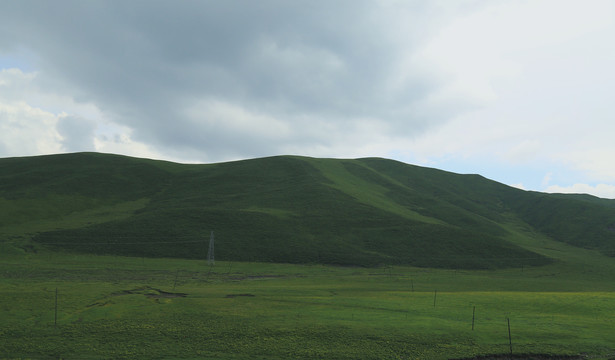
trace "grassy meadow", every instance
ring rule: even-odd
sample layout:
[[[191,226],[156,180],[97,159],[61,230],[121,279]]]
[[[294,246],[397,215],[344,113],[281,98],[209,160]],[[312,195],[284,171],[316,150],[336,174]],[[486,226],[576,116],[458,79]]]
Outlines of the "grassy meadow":
[[[372,267],[384,264],[425,267],[478,269],[547,265],[550,259],[508,240],[510,225],[520,225],[529,233],[537,233],[578,247],[595,249],[606,255],[615,255],[615,201],[567,197],[521,191],[475,175],[462,175],[376,158],[348,160],[281,156],[215,164],[180,164],[95,153],[78,153],[24,158],[0,159],[0,242],[18,243],[18,247],[44,245],[84,253],[144,257],[203,258],[205,249],[201,241],[212,230],[224,236],[225,241],[218,244],[216,253],[226,260],[250,262],[307,263]]]
[[[376,268],[217,261],[213,266],[202,260],[163,259],[86,255],[42,251],[36,254],[3,255],[0,262],[0,358],[132,359],[136,358],[281,359],[449,359],[510,352],[507,318],[510,322],[513,354],[586,354],[593,359],[615,358],[615,326],[614,260],[590,251],[579,251],[575,258],[545,266],[498,270],[452,270],[406,267],[382,267]],[[566,245],[553,243],[552,253],[561,252]],[[55,309],[57,288],[57,319]]]
[[[520,191],[475,175],[462,175],[380,159],[337,160],[285,156],[207,165],[187,165],[104,154],[80,153],[51,156],[0,159],[0,359],[459,359],[492,354],[542,354],[580,356],[587,359],[615,359],[615,201],[576,195],[566,196]],[[207,240],[212,229],[216,235],[216,265],[207,265]]]

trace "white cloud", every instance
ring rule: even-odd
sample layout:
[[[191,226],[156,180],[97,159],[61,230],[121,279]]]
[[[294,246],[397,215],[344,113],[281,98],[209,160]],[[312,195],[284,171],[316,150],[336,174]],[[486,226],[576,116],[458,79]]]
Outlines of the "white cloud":
[[[170,158],[152,150],[147,146],[132,139],[130,128],[117,125],[110,121],[98,107],[91,103],[78,102],[69,96],[60,93],[48,92],[40,86],[37,72],[26,73],[16,68],[0,70],[0,157],[49,154],[65,152],[92,151],[109,152],[136,156],[166,159]]]
[[[427,68],[439,75],[443,84],[441,96],[476,105],[475,109],[453,117],[414,141],[408,151],[415,158],[436,160],[454,157],[460,163],[467,159],[467,172],[483,158],[503,166],[566,170],[575,181],[600,182],[615,182],[615,168],[612,163],[615,153],[612,137],[615,131],[611,94],[615,92],[615,70],[611,64],[615,61],[615,47],[612,39],[615,34],[615,23],[612,16],[615,10],[615,3],[608,1],[539,1],[521,2],[489,1],[447,23],[435,38],[428,40],[419,55],[431,64]],[[540,178],[536,181],[523,180],[524,184],[534,183],[540,187]]]
[[[524,139],[526,140],[521,140],[516,144],[511,144],[509,148],[504,150],[501,154],[502,158],[514,164],[521,163],[526,163],[530,161],[538,154],[544,150],[542,144],[540,140],[534,139]]]
[[[542,182],[542,186],[548,186],[552,179],[553,175],[551,172],[549,172],[543,177]]]
[[[569,186],[565,186],[553,185],[548,187],[543,191],[550,193],[557,193],[580,194],[588,194],[603,198],[611,199],[615,199],[615,185],[603,184],[592,185],[579,183]]]
[[[61,136],[56,130],[56,125],[58,121],[58,115],[30,105],[24,98],[32,88],[31,84],[36,76],[36,73],[23,73],[19,68],[0,69],[0,156],[17,156],[47,154],[60,152],[62,148],[60,144]]]
[[[93,139],[96,152],[119,154],[144,158],[157,159],[180,162],[197,162],[188,158],[181,158],[183,159],[174,158],[166,154],[162,154],[156,151],[149,146],[145,144],[135,141],[131,137],[130,130],[125,128],[120,131],[116,131],[110,136],[99,134]]]
[[[615,134],[615,121],[600,128],[592,129],[588,129],[580,133],[579,137],[583,137],[583,133],[587,134],[588,139],[583,140],[579,139],[568,142],[569,147],[556,156],[558,160],[584,173],[587,177],[596,181],[611,182],[615,182],[615,166],[613,166],[615,157],[615,143],[613,143],[613,134]]]
[[[517,183],[519,184],[510,184],[510,186],[514,187],[521,190],[527,190],[523,184],[521,183]]]
[[[61,138],[55,128],[56,124],[58,120],[56,115],[30,106],[26,102],[6,103],[0,97],[0,157],[33,155],[57,153],[61,152],[62,148],[60,144]]]

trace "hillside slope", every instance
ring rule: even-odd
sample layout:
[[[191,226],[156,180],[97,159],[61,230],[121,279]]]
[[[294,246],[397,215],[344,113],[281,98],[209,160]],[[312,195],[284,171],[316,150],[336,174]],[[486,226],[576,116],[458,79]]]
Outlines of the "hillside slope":
[[[205,165],[189,165],[95,153],[78,153],[61,155],[0,159],[0,240],[4,247],[36,248],[40,244],[74,251],[135,256],[205,258],[210,231],[216,234],[216,258],[228,260],[342,264],[347,265],[410,264],[420,266],[460,268],[488,268],[546,264],[552,260],[510,242],[512,225],[576,246],[595,249],[615,255],[615,208],[610,200],[526,192],[494,182],[477,175],[462,175],[376,158],[341,160],[283,156]]]

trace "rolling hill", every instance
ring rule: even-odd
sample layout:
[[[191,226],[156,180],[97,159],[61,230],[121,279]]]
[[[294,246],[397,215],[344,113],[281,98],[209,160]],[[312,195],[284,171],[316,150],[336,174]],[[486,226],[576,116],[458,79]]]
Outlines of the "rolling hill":
[[[394,264],[450,268],[496,268],[546,264],[555,260],[542,254],[532,245],[543,239],[555,240],[576,247],[598,250],[607,255],[615,255],[615,201],[577,195],[548,194],[523,191],[474,175],[463,175],[377,158],[348,160],[282,156],[213,164],[191,165],[97,153],[76,153],[57,155],[0,159],[0,252],[19,252],[50,248],[81,252],[147,257],[205,258],[210,232],[214,230],[216,238],[216,258],[225,260],[312,263],[367,266]]]

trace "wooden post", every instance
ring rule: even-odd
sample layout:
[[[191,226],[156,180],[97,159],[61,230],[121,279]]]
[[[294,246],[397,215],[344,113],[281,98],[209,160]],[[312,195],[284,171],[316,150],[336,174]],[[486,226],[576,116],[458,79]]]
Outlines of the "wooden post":
[[[57,327],[57,319],[58,301],[58,289],[56,286],[55,293],[55,302],[54,319],[54,327]]]
[[[214,265],[212,264],[210,264],[209,269],[209,270],[206,276],[206,280],[209,280],[210,275],[212,271],[212,269]]]
[[[175,280],[174,278],[173,291],[175,290],[175,289],[178,277],[179,270],[177,270],[176,273]]]
[[[512,344],[511,335],[510,324],[510,320],[511,319],[507,318],[508,328],[509,341],[510,355],[512,356],[513,351],[512,350]]]
[[[475,317],[475,306],[473,306],[472,324],[472,331],[474,331]]]

